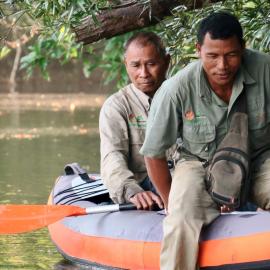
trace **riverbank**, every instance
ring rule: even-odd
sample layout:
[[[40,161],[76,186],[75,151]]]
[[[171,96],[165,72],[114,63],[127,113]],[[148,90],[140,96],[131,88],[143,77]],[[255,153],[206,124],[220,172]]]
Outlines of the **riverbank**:
[[[0,111],[11,110],[41,110],[64,111],[73,111],[77,109],[89,108],[90,107],[97,108],[101,107],[105,100],[107,96],[105,95],[79,93],[65,94],[20,94],[17,93],[13,94],[0,94]]]

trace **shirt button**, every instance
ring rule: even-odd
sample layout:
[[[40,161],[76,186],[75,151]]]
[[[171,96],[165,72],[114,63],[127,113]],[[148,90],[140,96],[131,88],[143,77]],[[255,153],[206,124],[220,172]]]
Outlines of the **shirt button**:
[[[206,152],[208,152],[209,148],[208,149],[208,145],[207,145],[204,150]]]

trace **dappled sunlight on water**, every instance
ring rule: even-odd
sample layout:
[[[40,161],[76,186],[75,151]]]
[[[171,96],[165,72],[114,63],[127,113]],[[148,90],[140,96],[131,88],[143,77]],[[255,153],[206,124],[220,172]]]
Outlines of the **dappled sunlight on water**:
[[[33,139],[38,138],[42,136],[60,136],[81,135],[85,135],[98,134],[98,128],[94,128],[86,127],[83,125],[79,126],[73,126],[68,128],[66,127],[58,127],[60,128],[50,127],[36,128],[30,129],[22,128],[12,129],[10,128],[2,129],[0,135],[0,139],[20,139],[18,140],[26,139],[30,140]]]
[[[50,240],[47,229],[42,229],[37,231],[25,234],[1,236],[0,247],[0,269],[43,269],[45,270],[54,269],[54,264],[56,264],[62,259],[60,255],[54,247]]]
[[[0,114],[0,140],[1,158],[0,167],[1,175],[0,182],[1,186],[0,193],[0,204],[46,204],[48,196],[56,178],[62,173],[66,163],[77,162],[87,170],[93,172],[99,172],[99,146],[98,119],[99,109],[92,109],[76,110],[72,112],[62,111],[53,112],[51,111],[13,111],[9,112],[5,111]],[[30,233],[15,235],[0,235],[0,269],[22,269],[35,270],[39,269],[54,270],[68,270],[87,269],[87,268],[75,266],[64,261],[51,241],[47,229],[45,228]]]
[[[0,139],[26,139],[30,140],[44,136],[59,136],[82,135],[87,135],[98,134],[98,128],[97,124],[98,110],[85,110],[73,112],[67,112],[63,111],[59,112],[43,111],[36,111],[12,112],[8,113],[6,112],[0,116]],[[83,118],[87,113],[87,119]]]

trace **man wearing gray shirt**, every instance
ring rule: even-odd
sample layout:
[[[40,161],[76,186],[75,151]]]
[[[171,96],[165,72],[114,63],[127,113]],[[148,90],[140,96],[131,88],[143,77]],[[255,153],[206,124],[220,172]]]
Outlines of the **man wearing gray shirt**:
[[[161,198],[155,193],[152,185],[148,178],[143,156],[139,152],[144,141],[146,125],[150,103],[156,91],[165,79],[170,60],[170,56],[167,53],[159,37],[155,34],[151,32],[142,32],[136,34],[127,41],[124,50],[124,61],[131,83],[120,90],[108,98],[105,102],[100,113],[99,127],[101,143],[101,176],[105,184],[109,191],[111,199],[116,203],[132,202],[136,205],[138,209],[151,209],[155,202],[162,209],[163,205]]]

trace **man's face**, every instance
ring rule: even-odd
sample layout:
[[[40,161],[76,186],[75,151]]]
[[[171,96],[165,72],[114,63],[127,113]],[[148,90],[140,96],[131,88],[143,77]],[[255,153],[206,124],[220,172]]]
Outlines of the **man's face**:
[[[205,36],[203,44],[197,44],[197,51],[202,61],[203,67],[208,79],[210,84],[213,89],[221,87],[232,87],[235,76],[241,64],[242,56],[243,52],[243,48],[240,43],[236,36],[231,37],[223,40],[219,39],[211,39],[209,32]]]
[[[143,46],[134,41],[129,46],[126,52],[125,57],[125,64],[127,72],[132,83],[140,90],[149,96],[153,96],[156,91],[165,79],[167,70],[169,63],[169,56],[165,58],[166,59],[161,58],[154,45],[150,44]]]

